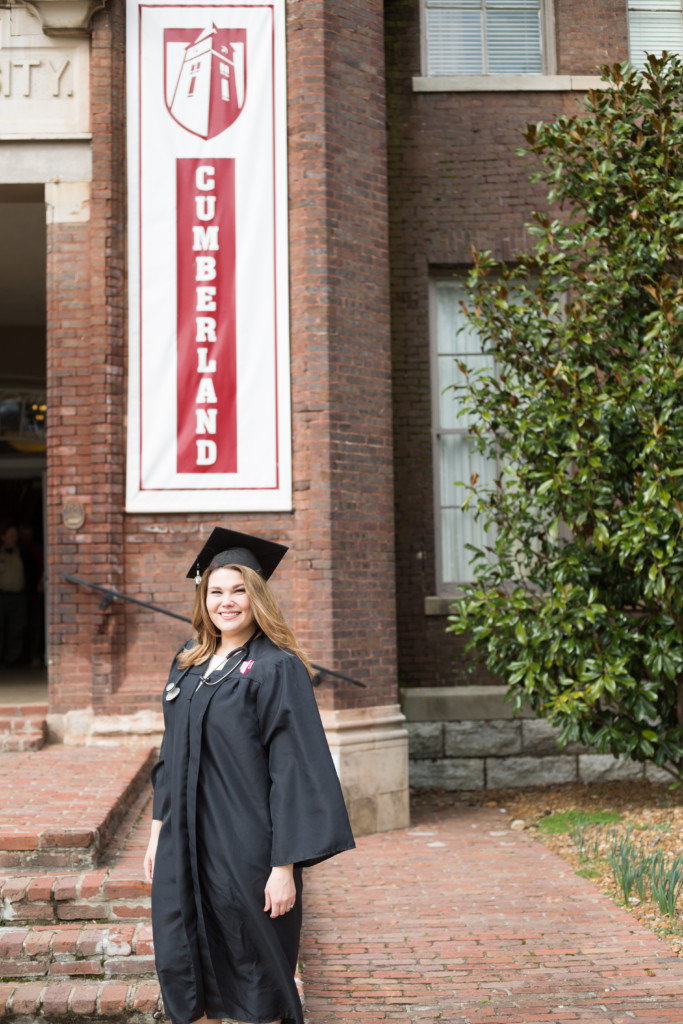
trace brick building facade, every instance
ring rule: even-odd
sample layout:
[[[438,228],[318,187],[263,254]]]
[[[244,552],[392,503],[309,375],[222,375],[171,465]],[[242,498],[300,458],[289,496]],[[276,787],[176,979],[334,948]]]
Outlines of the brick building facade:
[[[356,823],[365,829],[394,827],[407,819],[406,739],[398,706],[398,686],[460,685],[471,681],[455,642],[443,632],[451,587],[439,583],[439,526],[435,503],[438,451],[433,343],[435,283],[467,268],[473,245],[507,258],[526,245],[525,221],[544,196],[529,185],[524,162],[513,155],[524,124],[574,109],[582,90],[597,83],[597,64],[629,57],[629,14],[627,0],[524,0],[522,26],[536,25],[539,71],[482,73],[445,68],[439,47],[458,3],[416,0],[287,0],[287,69],[293,509],[277,513],[130,513],[125,510],[127,313],[124,0],[21,0],[1,9],[0,80],[0,207],[44,208],[46,232],[45,308],[0,313],[3,346],[2,383],[19,391],[46,387],[49,422],[46,453],[21,459],[5,445],[0,468],[8,510],[16,479],[44,481],[49,688],[52,728],[68,740],[159,730],[158,697],[171,653],[188,633],[185,624],[118,600],[102,606],[100,595],[66,580],[64,573],[188,615],[193,586],[183,575],[199,545],[217,521],[292,545],[275,585],[290,621],[314,661],[363,681],[365,689],[326,678],[317,693]],[[481,15],[494,45],[495,5],[484,0]],[[40,61],[53,76],[40,94]],[[51,118],[25,116],[30,102]]]

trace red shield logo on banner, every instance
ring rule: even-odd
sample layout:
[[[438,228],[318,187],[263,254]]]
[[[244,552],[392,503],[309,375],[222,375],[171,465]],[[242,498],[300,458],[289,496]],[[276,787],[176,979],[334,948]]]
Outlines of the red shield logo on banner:
[[[234,123],[244,106],[246,95],[246,29],[222,29],[213,24],[205,29],[165,29],[164,35],[165,97],[167,109],[174,120],[191,133],[207,140],[220,134]]]

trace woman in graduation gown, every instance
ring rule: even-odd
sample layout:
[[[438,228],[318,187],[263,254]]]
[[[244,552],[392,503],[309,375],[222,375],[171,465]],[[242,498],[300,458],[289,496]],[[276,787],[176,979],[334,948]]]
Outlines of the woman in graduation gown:
[[[309,667],[266,581],[287,549],[255,537],[217,528],[198,557],[196,572],[197,589],[193,619],[196,637],[175,656],[163,698],[165,731],[159,759],[153,770],[154,796],[152,831],[145,859],[145,875],[152,883],[152,918],[156,964],[166,1012],[175,1024],[231,1018],[241,1024],[304,1024],[301,1005],[294,979],[302,917],[302,869],[354,846],[342,794],[314,698]]]

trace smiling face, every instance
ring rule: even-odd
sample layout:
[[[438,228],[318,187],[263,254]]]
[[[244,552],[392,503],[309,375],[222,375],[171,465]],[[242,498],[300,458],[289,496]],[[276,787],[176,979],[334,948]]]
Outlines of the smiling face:
[[[210,574],[206,595],[206,608],[211,621],[221,634],[219,646],[225,653],[245,643],[254,632],[255,620],[249,597],[246,592],[242,575],[238,570],[227,568],[217,568]]]

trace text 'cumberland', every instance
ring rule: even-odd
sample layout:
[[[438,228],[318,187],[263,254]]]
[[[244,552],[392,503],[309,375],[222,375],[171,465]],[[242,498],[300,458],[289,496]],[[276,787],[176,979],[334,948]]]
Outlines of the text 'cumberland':
[[[177,343],[178,359],[177,390],[177,469],[178,473],[213,472],[233,473],[237,471],[235,234],[235,160],[226,158],[205,160],[177,158]]]

